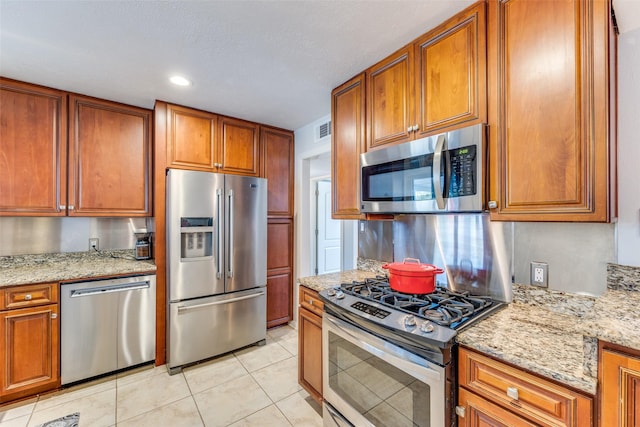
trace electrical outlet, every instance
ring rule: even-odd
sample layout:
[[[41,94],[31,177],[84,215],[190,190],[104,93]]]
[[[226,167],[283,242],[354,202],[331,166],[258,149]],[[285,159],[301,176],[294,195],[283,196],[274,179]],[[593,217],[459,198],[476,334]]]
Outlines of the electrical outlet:
[[[530,281],[532,285],[544,287],[548,287],[548,264],[543,262],[531,262],[530,267]]]
[[[99,238],[89,238],[89,251],[98,251],[99,249]]]

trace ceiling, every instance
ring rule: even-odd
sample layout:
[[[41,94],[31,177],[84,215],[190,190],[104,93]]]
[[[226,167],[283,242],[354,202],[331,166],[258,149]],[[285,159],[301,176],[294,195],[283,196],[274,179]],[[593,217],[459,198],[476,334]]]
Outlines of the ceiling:
[[[330,93],[333,88],[474,2],[470,0],[328,0],[131,1],[48,0],[44,1],[0,0],[0,75],[7,77],[152,109],[157,99],[294,130],[330,113]],[[638,28],[640,20],[640,0],[614,0],[621,30]],[[176,73],[193,81],[190,87],[176,87],[167,79]]]

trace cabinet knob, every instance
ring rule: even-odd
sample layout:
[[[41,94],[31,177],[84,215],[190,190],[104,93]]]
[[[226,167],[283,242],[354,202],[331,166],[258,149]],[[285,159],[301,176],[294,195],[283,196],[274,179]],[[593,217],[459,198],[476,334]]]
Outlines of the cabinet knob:
[[[519,395],[518,390],[516,387],[508,387],[506,392],[507,396],[515,400],[517,400],[519,399]]]
[[[51,319],[56,319],[57,317],[57,313],[51,313]]]
[[[69,205],[68,208],[68,210],[74,210],[74,206],[73,205]]]
[[[413,128],[414,127],[410,126],[407,128],[407,132],[410,132],[408,133],[412,132]]]
[[[418,131],[419,129],[419,125],[417,124],[413,126],[412,130],[414,131]]]
[[[488,204],[489,209],[494,209],[498,207],[498,205],[496,201],[489,201]]]
[[[457,415],[462,418],[464,418],[466,412],[465,407],[461,406],[456,406],[455,410],[456,414]]]
[[[59,208],[60,210],[64,210],[66,209],[66,205],[60,205]]]
[[[311,305],[313,305],[313,301],[311,298],[309,301],[310,306]]]
[[[30,294],[26,294],[24,297],[25,301],[29,301],[32,300],[32,295]]]

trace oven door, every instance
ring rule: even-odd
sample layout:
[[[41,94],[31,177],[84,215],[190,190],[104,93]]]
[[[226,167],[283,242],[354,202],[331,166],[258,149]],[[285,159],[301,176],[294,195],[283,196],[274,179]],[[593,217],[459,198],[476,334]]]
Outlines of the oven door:
[[[324,312],[323,319],[323,396],[326,403],[323,412],[324,426],[347,425],[335,422],[340,419],[356,426],[394,426],[413,425],[441,427],[445,425],[445,369],[361,329],[334,317]]]

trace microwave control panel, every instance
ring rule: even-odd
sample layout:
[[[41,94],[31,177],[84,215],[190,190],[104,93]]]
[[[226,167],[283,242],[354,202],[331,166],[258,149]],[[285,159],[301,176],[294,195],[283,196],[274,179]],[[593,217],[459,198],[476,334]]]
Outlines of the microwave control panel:
[[[476,176],[477,166],[476,153],[477,147],[474,145],[449,150],[450,163],[451,167],[451,175],[448,196],[449,198],[473,195],[477,194],[477,187]]]

